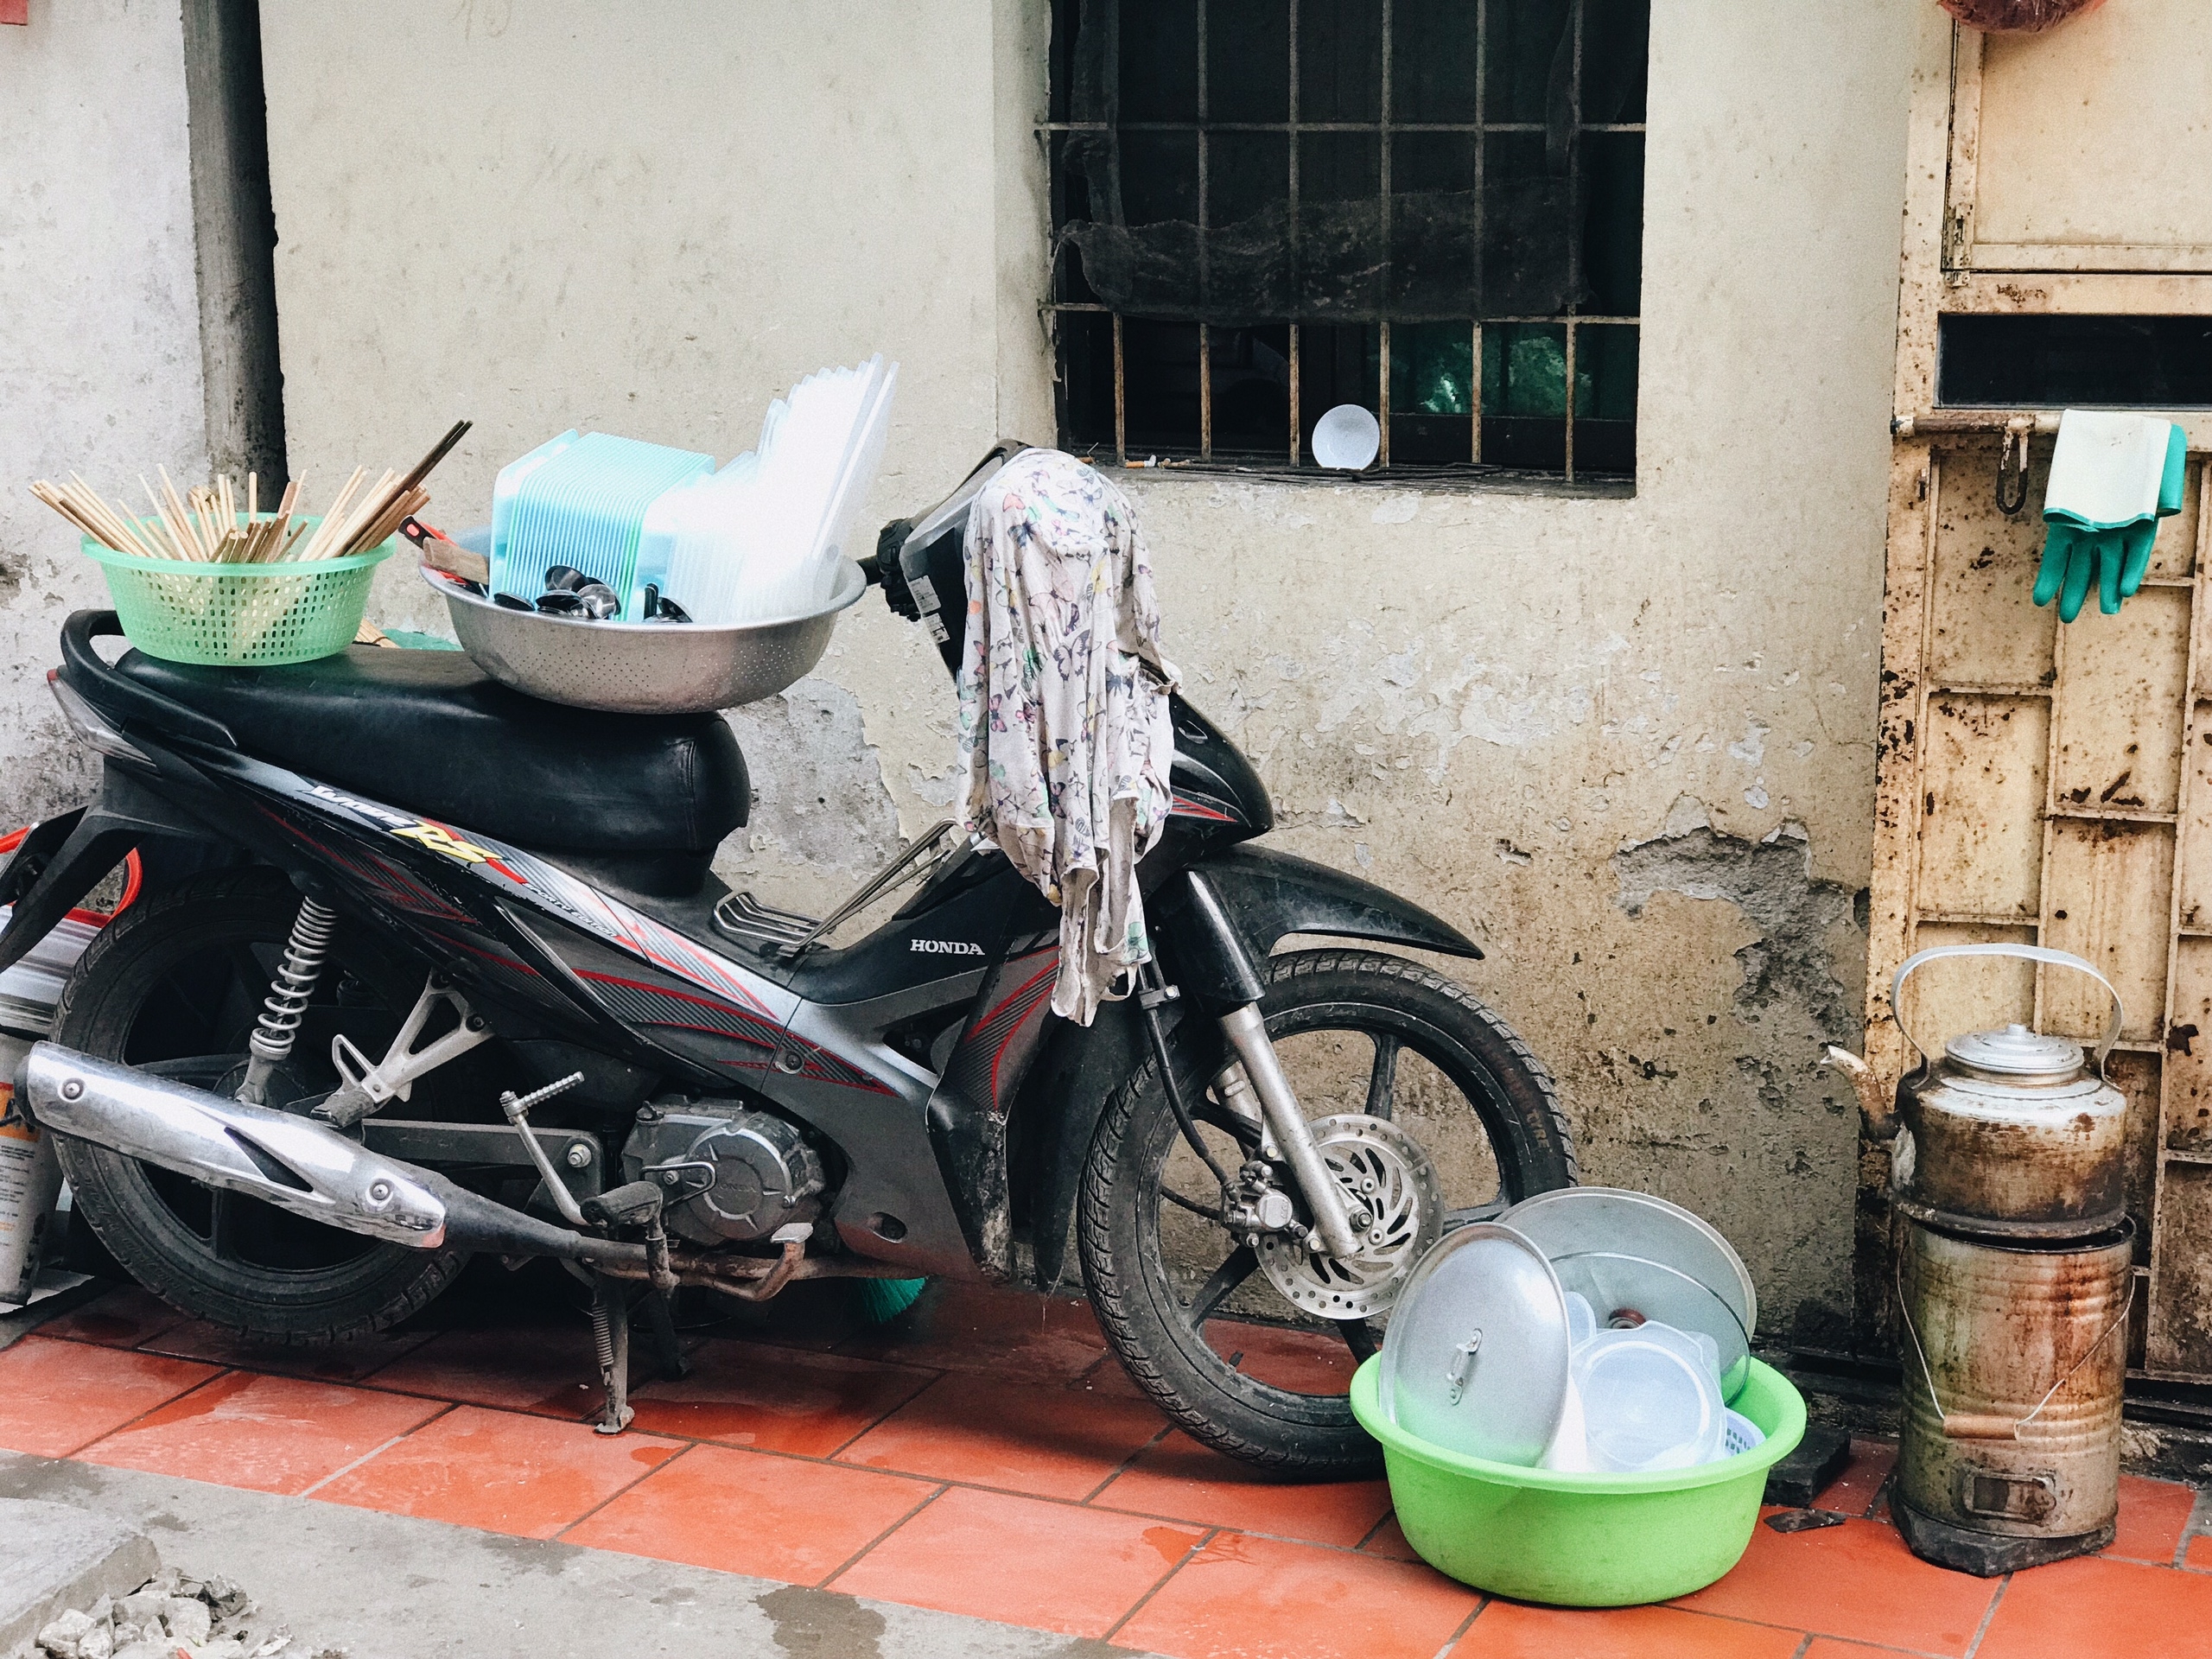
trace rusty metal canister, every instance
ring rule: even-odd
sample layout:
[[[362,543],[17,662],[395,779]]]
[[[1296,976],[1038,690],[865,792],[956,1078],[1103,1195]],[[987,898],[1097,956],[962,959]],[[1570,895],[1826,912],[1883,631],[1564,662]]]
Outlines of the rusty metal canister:
[[[2020,1247],[1961,1238],[1908,1221],[1899,1261],[1899,1288],[1906,1318],[1902,1434],[1891,1511],[1908,1542],[1923,1558],[1986,1575],[2094,1550],[2111,1541],[2117,1514],[2126,1320],[2132,1294],[2133,1228],[2082,1246]]]
[[[1891,1194],[1903,1222],[1897,1281],[1903,1331],[1904,1423],[1891,1512],[1914,1553],[1947,1566],[1987,1575],[2097,1549],[2111,1540],[2116,1520],[2126,1319],[2133,1295],[2133,1229],[2125,1214],[2122,1185],[2126,1102],[2102,1069],[2122,1022],[2119,997],[2101,975],[2081,958],[2037,946],[1974,945],[1923,951],[1900,968],[1891,992],[1897,1007],[1906,976],[1928,962],[1952,956],[2017,956],[2094,977],[2112,998],[2112,1016],[2092,1058],[2073,1041],[2016,1027],[1950,1038],[1937,1059],[1913,1036],[1924,1064],[1899,1086]]]

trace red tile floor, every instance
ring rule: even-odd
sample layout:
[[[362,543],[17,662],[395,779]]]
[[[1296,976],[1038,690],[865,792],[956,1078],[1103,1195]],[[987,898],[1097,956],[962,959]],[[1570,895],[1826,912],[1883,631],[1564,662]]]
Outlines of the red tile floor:
[[[0,1351],[0,1446],[308,1497],[847,1592],[1197,1659],[1841,1659],[1896,1652],[1966,1659],[2212,1659],[2212,1507],[2183,1485],[2128,1479],[2117,1541],[2101,1555],[1986,1581],[1923,1564],[1903,1548],[1883,1503],[1891,1450],[1867,1441],[1819,1503],[1852,1517],[1841,1525],[1783,1535],[1761,1525],[1742,1564],[1717,1585],[1665,1607],[1569,1612],[1482,1598],[1411,1557],[1381,1484],[1272,1484],[1172,1431],[1122,1377],[1081,1302],[941,1285],[889,1325],[861,1326],[843,1302],[798,1295],[691,1341],[689,1378],[639,1382],[633,1431],[601,1438],[580,1420],[591,1403],[586,1325],[556,1306],[518,1314],[496,1294],[446,1328],[409,1329],[319,1354],[253,1351],[132,1290],[114,1292]],[[1245,1326],[1246,1363],[1333,1373],[1338,1357]]]

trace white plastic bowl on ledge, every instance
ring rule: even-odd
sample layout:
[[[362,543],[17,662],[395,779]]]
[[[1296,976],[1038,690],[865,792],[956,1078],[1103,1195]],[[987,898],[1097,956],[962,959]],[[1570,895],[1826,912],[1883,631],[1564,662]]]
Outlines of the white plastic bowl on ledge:
[[[1379,453],[1381,431],[1376,416],[1362,406],[1347,404],[1331,408],[1318,420],[1311,440],[1315,461],[1325,469],[1361,472],[1373,462]]]

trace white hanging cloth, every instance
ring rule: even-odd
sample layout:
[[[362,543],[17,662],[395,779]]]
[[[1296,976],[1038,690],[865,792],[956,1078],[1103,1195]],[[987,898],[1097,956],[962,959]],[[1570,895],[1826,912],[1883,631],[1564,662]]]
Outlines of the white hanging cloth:
[[[1061,452],[1039,449],[1020,453],[983,486],[972,505],[966,534],[967,628],[958,683],[960,757],[967,781],[961,817],[969,832],[988,838],[1061,910],[1061,963],[1052,1011],[1087,1027],[1123,971],[1151,958],[1135,865],[1159,838],[1170,810],[1173,734],[1168,700],[1178,675],[1160,652],[1160,620],[1147,557],[1128,498],[1093,468]]]

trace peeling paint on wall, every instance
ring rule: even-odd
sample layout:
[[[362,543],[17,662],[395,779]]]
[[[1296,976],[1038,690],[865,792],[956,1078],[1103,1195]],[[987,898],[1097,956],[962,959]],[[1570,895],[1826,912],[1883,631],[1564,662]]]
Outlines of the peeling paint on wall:
[[[748,825],[726,841],[715,863],[716,874],[736,887],[756,881],[765,899],[783,906],[822,914],[899,849],[899,815],[885,779],[880,752],[866,740],[860,703],[852,692],[830,680],[809,677],[774,698],[729,711],[726,716],[747,758],[753,798]]]
[[[1611,861],[1621,887],[1617,902],[1631,916],[1639,916],[1656,892],[1733,904],[1758,931],[1759,938],[1735,952],[1745,976],[1734,997],[1738,1007],[1754,1014],[1788,997],[1811,1013],[1819,1027],[1844,1042],[1856,1033],[1857,1020],[1826,942],[1829,929],[1853,916],[1853,894],[1841,885],[1813,875],[1810,840],[1802,823],[1788,820],[1758,842],[1714,831],[1702,803],[1686,796],[1678,799],[1660,836],[1622,847]]]

